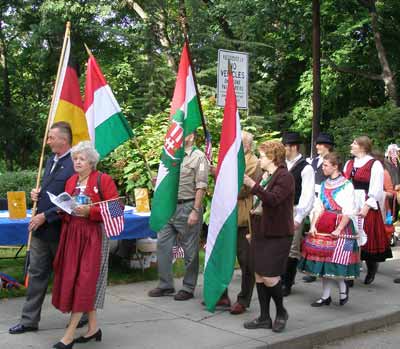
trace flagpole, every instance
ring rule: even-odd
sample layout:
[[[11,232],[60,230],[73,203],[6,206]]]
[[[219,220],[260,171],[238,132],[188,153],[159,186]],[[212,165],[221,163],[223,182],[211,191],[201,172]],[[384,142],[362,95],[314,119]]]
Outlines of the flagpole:
[[[38,191],[40,184],[41,174],[43,166],[45,148],[47,143],[47,137],[50,126],[51,120],[51,116],[53,113],[55,96],[56,94],[56,87],[58,86],[63,59],[64,58],[66,45],[70,35],[70,29],[71,25],[69,21],[66,24],[66,28],[63,43],[59,64],[58,66],[56,79],[53,91],[52,98],[47,120],[45,132],[42,144],[41,155],[40,157],[35,189]],[[26,254],[26,270],[24,270],[25,274],[25,278],[24,282],[26,287],[28,287],[29,281],[27,269],[29,265],[29,260],[30,248],[32,236],[32,231],[30,228],[28,236],[28,240]],[[34,201],[32,209],[32,218],[36,215],[37,205],[37,201]]]
[[[154,186],[152,182],[153,174],[149,165],[146,157],[144,153],[142,152],[136,136],[134,136],[133,139],[134,144],[143,160],[149,175],[151,184],[154,190]],[[88,46],[84,43],[85,48],[87,52],[90,57],[93,57],[93,55],[91,51]]]
[[[196,94],[198,101],[201,119],[205,137],[207,137],[208,132],[204,115],[201,103],[200,96],[197,84],[196,74],[195,71],[195,67],[193,63],[190,51],[188,35],[188,27],[186,19],[186,17],[182,12],[180,15],[180,20],[182,28],[184,35],[184,40],[187,47],[187,49],[189,60],[190,65],[192,68],[192,74],[194,82]],[[212,163],[212,159],[208,159],[211,161]]]

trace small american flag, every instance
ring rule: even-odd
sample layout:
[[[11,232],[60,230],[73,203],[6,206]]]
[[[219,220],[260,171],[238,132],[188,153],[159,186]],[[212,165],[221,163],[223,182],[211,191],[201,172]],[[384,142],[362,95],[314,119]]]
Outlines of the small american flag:
[[[212,147],[211,136],[208,130],[206,130],[205,133],[205,139],[206,143],[205,148],[205,155],[210,164],[212,164]]]
[[[174,245],[172,249],[173,261],[174,261],[180,258],[184,258],[184,251],[182,247],[178,245]]]
[[[345,265],[349,264],[350,259],[352,251],[353,251],[353,245],[355,240],[343,237],[339,237],[332,258],[332,263],[335,263]]]
[[[118,199],[112,201],[102,202],[100,204],[101,215],[103,219],[104,226],[107,237],[117,236],[121,233],[124,228],[124,206],[120,203]]]

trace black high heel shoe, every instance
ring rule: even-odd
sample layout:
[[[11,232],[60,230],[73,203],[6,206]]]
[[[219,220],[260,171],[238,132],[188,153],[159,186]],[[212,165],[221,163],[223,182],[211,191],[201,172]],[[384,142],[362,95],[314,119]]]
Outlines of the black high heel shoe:
[[[60,341],[52,346],[54,347],[52,348],[61,349],[72,349],[75,341],[73,341],[69,344],[64,344],[64,343]]]
[[[81,336],[76,339],[75,340],[76,343],[84,343],[88,342],[93,339],[95,339],[96,342],[100,342],[102,339],[102,332],[100,328],[96,333],[91,336],[87,337]]]
[[[320,307],[324,305],[329,306],[332,300],[330,296],[329,297],[325,299],[321,297],[321,298],[312,303],[311,304],[312,307]]]

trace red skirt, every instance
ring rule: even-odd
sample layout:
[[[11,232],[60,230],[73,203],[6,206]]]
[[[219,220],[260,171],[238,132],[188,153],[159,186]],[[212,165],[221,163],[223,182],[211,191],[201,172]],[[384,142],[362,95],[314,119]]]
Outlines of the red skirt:
[[[84,218],[72,216],[68,216],[63,221],[61,233],[60,242],[54,262],[54,282],[52,294],[52,304],[58,309],[63,312],[88,312],[94,310],[94,305],[96,293],[96,285],[99,274],[101,254],[101,248],[102,238],[100,224]]]
[[[361,259],[365,260],[369,260],[379,262],[385,261],[385,259],[392,257],[392,253],[390,247],[389,241],[385,232],[384,224],[381,213],[379,210],[370,209],[364,221],[364,229],[366,233],[367,237],[367,243],[361,247]]]

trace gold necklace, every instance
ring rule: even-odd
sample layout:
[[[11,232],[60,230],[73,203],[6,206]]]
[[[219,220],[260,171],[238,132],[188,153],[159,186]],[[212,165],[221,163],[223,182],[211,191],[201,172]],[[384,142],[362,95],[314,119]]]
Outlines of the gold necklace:
[[[80,186],[82,182],[86,180],[90,175],[90,172],[89,174],[81,179],[78,174],[78,177],[77,186]]]

